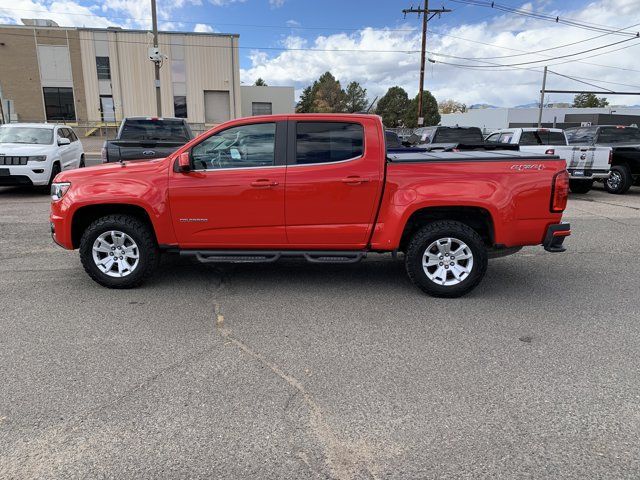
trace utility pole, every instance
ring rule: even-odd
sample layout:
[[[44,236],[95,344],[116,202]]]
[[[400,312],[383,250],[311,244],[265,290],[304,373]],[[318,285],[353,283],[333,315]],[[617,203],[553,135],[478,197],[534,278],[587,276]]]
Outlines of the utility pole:
[[[406,18],[406,13],[417,13],[418,16],[423,15],[422,32],[422,46],[421,51],[420,74],[418,97],[418,125],[422,126],[424,122],[423,111],[423,100],[424,80],[426,49],[427,23],[436,15],[451,12],[449,9],[438,9],[430,10],[428,6],[428,0],[425,0],[424,7],[415,9],[413,8],[402,10]],[[429,13],[432,15],[428,17]]]
[[[542,124],[542,118],[544,103],[545,90],[546,86],[547,72],[547,66],[545,66],[544,69],[542,85],[540,103],[538,121],[538,128],[541,128]]]
[[[161,95],[160,84],[160,58],[153,60],[154,64],[155,76],[155,90],[156,94],[157,116],[162,117]],[[151,0],[152,16],[153,39],[153,43],[154,49],[158,50],[158,32],[157,21],[156,4],[156,0]]]

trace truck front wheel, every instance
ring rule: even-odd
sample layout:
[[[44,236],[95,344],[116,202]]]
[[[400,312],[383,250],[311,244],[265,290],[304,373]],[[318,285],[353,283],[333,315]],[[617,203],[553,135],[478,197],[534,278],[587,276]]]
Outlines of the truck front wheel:
[[[577,194],[583,194],[587,193],[592,189],[593,185],[593,180],[570,180],[569,185],[571,192]]]
[[[94,281],[108,288],[131,288],[139,285],[155,271],[159,258],[159,251],[152,230],[148,225],[137,218],[129,215],[116,214],[100,218],[95,221],[86,229],[81,238],[79,251],[82,264],[86,272]]]
[[[410,241],[405,258],[406,270],[413,283],[426,293],[433,296],[450,298],[462,296],[474,289],[482,279],[486,272],[488,260],[487,250],[481,237],[477,232],[465,224],[455,221],[437,221],[426,226],[417,231]]]

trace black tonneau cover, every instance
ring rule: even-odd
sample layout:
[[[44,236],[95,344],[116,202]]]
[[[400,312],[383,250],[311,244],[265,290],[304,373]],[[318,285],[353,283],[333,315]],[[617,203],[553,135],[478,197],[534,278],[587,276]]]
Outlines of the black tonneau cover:
[[[406,149],[410,151],[403,152],[399,150],[388,152],[387,158],[389,162],[394,163],[446,162],[455,162],[474,161],[478,162],[487,161],[514,161],[525,160],[544,161],[559,160],[560,157],[553,155],[540,155],[524,152],[510,150],[474,151],[453,152],[431,151],[414,151],[417,149]]]

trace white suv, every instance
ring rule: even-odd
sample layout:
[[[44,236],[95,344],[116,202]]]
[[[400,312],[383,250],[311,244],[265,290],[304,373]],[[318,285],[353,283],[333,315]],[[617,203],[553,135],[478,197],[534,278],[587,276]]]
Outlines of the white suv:
[[[16,185],[37,186],[49,186],[57,174],[64,170],[84,167],[84,153],[82,145],[78,138],[71,128],[63,125],[14,123],[0,126],[0,186]]]

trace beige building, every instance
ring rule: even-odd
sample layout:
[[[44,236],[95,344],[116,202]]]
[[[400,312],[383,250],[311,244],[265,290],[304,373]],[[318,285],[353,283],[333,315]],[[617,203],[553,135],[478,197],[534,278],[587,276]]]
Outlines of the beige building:
[[[59,121],[81,124],[96,124],[106,122],[118,122],[125,116],[156,115],[154,64],[148,57],[152,39],[150,32],[118,29],[61,28],[48,20],[24,21],[30,25],[0,25],[0,92],[4,101],[5,119],[24,122]],[[163,116],[187,118],[193,124],[216,124],[242,115],[239,77],[238,34],[178,33],[159,33],[159,48],[164,57],[160,71],[160,81]]]
[[[295,94],[294,87],[280,86],[243,86],[241,88],[241,95],[242,101],[241,111],[243,117],[259,115],[282,114],[289,114],[294,112],[295,104]]]

